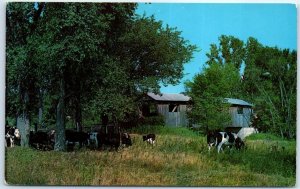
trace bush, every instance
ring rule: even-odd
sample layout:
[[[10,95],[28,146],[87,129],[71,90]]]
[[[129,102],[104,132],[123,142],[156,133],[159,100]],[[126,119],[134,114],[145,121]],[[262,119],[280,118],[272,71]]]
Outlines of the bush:
[[[142,120],[140,122],[141,125],[163,125],[161,126],[165,125],[165,120],[163,115],[155,115],[157,116],[152,116],[146,117]]]

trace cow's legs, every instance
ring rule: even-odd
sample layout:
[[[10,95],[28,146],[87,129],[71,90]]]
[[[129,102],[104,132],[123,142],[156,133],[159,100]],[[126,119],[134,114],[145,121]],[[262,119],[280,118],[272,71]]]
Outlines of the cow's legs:
[[[96,136],[95,141],[95,146],[98,147],[98,140]]]
[[[208,149],[210,153],[211,148],[211,144],[208,144]]]
[[[10,139],[11,147],[14,147],[14,139],[11,137]]]
[[[223,152],[222,146],[224,142],[223,142],[219,143],[220,144],[216,147],[218,148],[218,152],[219,154],[221,149]]]

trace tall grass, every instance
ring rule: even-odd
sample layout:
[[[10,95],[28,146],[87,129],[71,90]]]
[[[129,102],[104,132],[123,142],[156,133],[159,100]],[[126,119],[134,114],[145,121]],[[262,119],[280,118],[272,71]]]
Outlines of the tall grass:
[[[146,134],[153,133],[161,135],[176,135],[180,137],[194,137],[198,136],[197,133],[193,132],[193,131],[188,129],[184,127],[173,127],[159,126],[147,125],[143,125],[145,126],[136,127],[131,129],[130,131],[131,133]]]
[[[18,147],[6,149],[6,157],[5,176],[8,184],[17,185],[81,185],[122,186],[295,186],[296,162],[295,141],[291,141],[247,138],[246,143],[247,149],[240,151],[235,151],[225,150],[224,153],[218,154],[215,150],[208,154],[205,137],[200,136],[185,128],[169,128],[160,126],[156,127],[151,126],[140,129],[131,130],[131,134],[133,141],[133,146],[116,151],[92,151],[87,149],[83,149],[72,152],[58,152],[52,151],[42,152],[27,148]],[[154,147],[142,141],[142,134],[155,133],[157,136],[157,142]],[[285,149],[280,147],[285,144]],[[277,148],[272,147],[277,144]]]

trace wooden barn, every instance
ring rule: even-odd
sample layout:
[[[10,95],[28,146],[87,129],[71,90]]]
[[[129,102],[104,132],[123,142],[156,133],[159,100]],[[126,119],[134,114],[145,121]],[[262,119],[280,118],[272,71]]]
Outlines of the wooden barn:
[[[250,125],[250,122],[251,116],[253,112],[253,105],[243,100],[230,98],[225,98],[225,102],[230,104],[229,112],[230,112],[232,118],[232,122],[231,126],[234,127],[238,127],[242,128],[251,126]]]
[[[181,94],[165,94],[167,93],[160,94],[148,93],[144,101],[145,102],[142,109],[143,115],[148,116],[159,114],[163,115],[165,119],[165,125],[173,127],[188,126],[188,121],[186,113],[190,107],[191,97]],[[233,130],[249,127],[250,123],[251,116],[253,112],[253,105],[241,99],[225,98],[225,103],[230,103],[229,113],[231,114],[231,118],[232,122],[228,129]]]
[[[186,112],[190,101],[190,97],[187,96],[182,94],[161,94],[147,93],[147,97],[145,98],[144,102],[146,102],[143,107],[143,114],[146,113],[146,115],[150,115],[152,112],[156,112],[164,116],[165,120],[165,125],[168,126],[174,127],[187,126],[188,122]]]

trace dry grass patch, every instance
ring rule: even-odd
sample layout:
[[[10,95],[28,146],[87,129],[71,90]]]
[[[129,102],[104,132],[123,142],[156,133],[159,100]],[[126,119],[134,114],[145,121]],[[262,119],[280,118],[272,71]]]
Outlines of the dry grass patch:
[[[269,152],[270,146],[277,144],[277,141],[268,142],[264,141],[248,140],[245,142],[249,149],[239,152],[235,151],[231,153],[227,152],[219,154],[214,151],[209,154],[205,142],[205,137],[197,136],[193,134],[185,133],[181,134],[184,130],[180,128],[179,132],[157,134],[157,142],[153,147],[142,140],[142,134],[135,134],[131,135],[133,139],[133,146],[116,151],[95,151],[84,149],[73,152],[41,152],[31,149],[18,147],[12,148],[8,148],[6,152],[6,181],[10,184],[33,185],[43,185],[116,186],[293,186],[295,183],[296,167],[296,157],[295,142],[278,141],[278,145],[286,145],[285,151]]]

